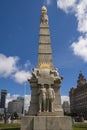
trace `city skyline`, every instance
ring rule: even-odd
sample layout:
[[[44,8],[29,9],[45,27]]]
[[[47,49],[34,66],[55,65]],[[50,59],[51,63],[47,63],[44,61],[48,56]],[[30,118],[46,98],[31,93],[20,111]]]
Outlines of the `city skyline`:
[[[71,87],[75,87],[77,85],[77,81],[80,70],[86,78],[87,79],[86,67],[87,61],[87,32],[86,19],[87,13],[86,15],[85,10],[87,6],[87,2],[83,1],[85,0],[80,1],[74,0],[71,3],[70,0],[69,1],[67,5],[66,1],[68,0],[62,1],[64,0],[55,0],[57,1],[49,0],[42,0],[44,1],[39,0],[38,2],[34,0],[30,1],[31,2],[27,1],[26,2],[22,0],[20,1],[2,0],[4,1],[0,1],[0,19],[1,17],[0,26],[1,30],[0,31],[0,37],[1,35],[0,41],[1,45],[0,52],[0,90],[2,89],[6,89],[11,98],[13,94],[14,95],[18,95],[22,96],[25,94],[27,95],[31,93],[28,81],[27,80],[31,75],[32,68],[36,67],[37,63],[38,53],[38,49],[40,22],[41,7],[44,5],[47,7],[49,20],[51,39],[52,51],[53,61],[55,68],[58,68],[58,71],[60,75],[64,77],[64,78],[61,85],[61,95],[64,96],[68,96],[69,91]],[[83,20],[84,24],[80,22]],[[26,86],[26,91],[24,90],[25,88]]]

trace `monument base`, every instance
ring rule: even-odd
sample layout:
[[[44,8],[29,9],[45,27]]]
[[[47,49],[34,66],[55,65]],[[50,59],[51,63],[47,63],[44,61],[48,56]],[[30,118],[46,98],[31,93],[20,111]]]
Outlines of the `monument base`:
[[[60,111],[54,112],[38,112],[38,114],[36,115],[41,116],[63,116],[63,113],[62,108]]]
[[[72,121],[70,117],[64,116],[24,116],[23,118],[22,116],[21,125],[21,130],[72,130]]]

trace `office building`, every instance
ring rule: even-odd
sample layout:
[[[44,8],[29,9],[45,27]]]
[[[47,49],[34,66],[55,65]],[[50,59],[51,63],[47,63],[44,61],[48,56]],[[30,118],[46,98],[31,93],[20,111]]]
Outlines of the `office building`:
[[[22,114],[23,113],[24,103],[24,98],[20,97],[16,98],[18,99],[12,101],[8,103],[8,112],[11,113],[17,112],[18,114]]]
[[[69,114],[70,112],[70,103],[68,101],[64,101],[62,106],[63,108],[64,114]]]
[[[5,90],[1,90],[1,99],[0,104],[0,108],[5,108],[6,97],[7,91]]]

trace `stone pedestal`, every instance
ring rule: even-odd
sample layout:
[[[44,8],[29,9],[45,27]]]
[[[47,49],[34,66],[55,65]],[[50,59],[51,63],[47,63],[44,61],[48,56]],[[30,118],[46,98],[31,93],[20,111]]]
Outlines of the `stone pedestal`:
[[[22,118],[21,125],[21,130],[72,130],[72,122],[70,117],[64,116],[25,116]]]
[[[60,109],[58,113],[58,111],[56,112],[41,112],[39,113],[38,111],[37,116],[63,116],[63,111],[61,110]]]

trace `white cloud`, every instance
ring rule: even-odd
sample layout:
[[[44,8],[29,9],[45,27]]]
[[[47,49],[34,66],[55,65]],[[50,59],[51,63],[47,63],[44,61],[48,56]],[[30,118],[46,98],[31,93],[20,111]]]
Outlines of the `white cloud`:
[[[57,7],[61,9],[67,13],[69,13],[73,11],[76,18],[77,18],[78,22],[78,31],[79,31],[83,33],[87,32],[87,1],[85,0],[57,0]]]
[[[24,65],[24,68],[27,69],[31,66],[31,64],[29,60],[28,59]]]
[[[83,36],[79,37],[79,38],[77,42],[72,43],[71,48],[72,48],[75,55],[80,56],[86,63],[87,61],[87,34],[84,38]]]
[[[85,0],[81,0],[77,5],[76,10],[74,11],[76,11],[75,15],[78,21],[78,31],[83,32],[81,33],[85,33],[86,32],[87,34],[87,1]]]
[[[19,59],[16,55],[15,57],[10,56],[8,57],[3,54],[0,54],[0,77],[5,77],[9,76],[16,71],[17,71],[17,65],[16,65]]]
[[[75,8],[75,4],[77,0],[57,0],[57,7],[63,10],[67,13],[75,9],[72,8]]]
[[[45,0],[47,1],[47,5],[50,5],[51,4],[51,0]]]
[[[23,66],[22,68],[20,64],[18,64],[19,60],[19,57],[17,56],[10,56],[8,57],[3,54],[0,54],[0,77],[7,78],[9,77],[18,83],[20,83],[21,84],[26,82],[28,78],[29,79],[31,76],[31,74],[29,70],[30,65],[31,65],[29,61],[26,61],[26,62]]]
[[[76,18],[77,18],[78,24],[77,29],[80,33],[81,31],[81,36],[78,37],[78,41],[73,42],[71,46],[72,49],[74,54],[80,57],[86,62],[87,62],[87,0],[57,0],[57,7],[61,9],[67,13],[69,13],[73,12]]]
[[[61,96],[61,99],[62,105],[64,101],[68,101],[69,103],[69,96]]]
[[[17,71],[13,76],[14,80],[19,83],[21,84],[25,82],[27,82],[27,80],[31,77],[31,73],[29,71],[25,71],[23,70],[21,71]]]

